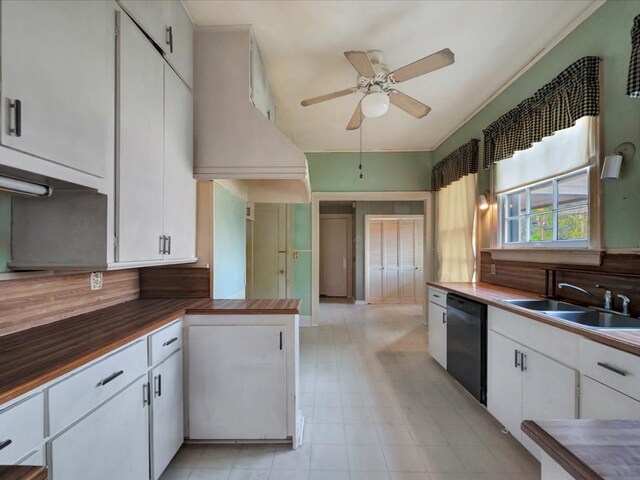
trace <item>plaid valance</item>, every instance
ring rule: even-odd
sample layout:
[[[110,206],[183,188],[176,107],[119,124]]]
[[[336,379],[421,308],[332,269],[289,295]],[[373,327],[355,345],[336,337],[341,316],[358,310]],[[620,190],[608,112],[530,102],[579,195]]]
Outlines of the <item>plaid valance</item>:
[[[634,98],[640,98],[640,15],[637,15],[634,19],[634,23],[631,32],[631,45],[632,47],[629,68],[627,87],[627,96]]]
[[[478,139],[472,139],[472,140],[453,151],[442,160],[434,165],[432,172],[432,190],[437,191],[443,188],[465,176],[472,173],[477,173],[478,169]]]
[[[516,151],[529,149],[535,143],[559,130],[571,127],[576,120],[584,116],[597,116],[599,112],[599,57],[587,56],[573,63],[549,83],[484,129],[484,150],[483,167],[487,168],[498,161],[512,157]]]

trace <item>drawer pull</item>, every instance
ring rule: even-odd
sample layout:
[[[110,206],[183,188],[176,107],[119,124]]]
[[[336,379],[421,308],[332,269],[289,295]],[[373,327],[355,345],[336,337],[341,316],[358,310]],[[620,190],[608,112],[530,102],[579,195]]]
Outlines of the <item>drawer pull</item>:
[[[116,372],[105,378],[98,383],[98,386],[103,386],[111,382],[124,373],[124,372],[125,371],[121,370],[117,372]]]
[[[627,372],[623,370],[605,363],[601,362],[597,362],[598,367],[599,366],[615,373],[622,376],[626,376]]]
[[[178,340],[178,337],[174,337],[169,340],[163,343],[163,347],[169,346],[170,345]]]
[[[7,439],[7,440],[0,442],[0,450],[2,450],[12,444],[12,440],[11,439]]]
[[[436,294],[432,294],[432,296],[436,298],[440,298],[440,295]]]

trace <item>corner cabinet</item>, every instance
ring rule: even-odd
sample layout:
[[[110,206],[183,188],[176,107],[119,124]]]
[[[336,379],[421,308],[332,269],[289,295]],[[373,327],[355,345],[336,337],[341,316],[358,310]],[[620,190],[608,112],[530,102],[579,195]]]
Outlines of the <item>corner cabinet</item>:
[[[29,170],[33,173],[76,183],[97,189],[113,163],[114,141],[114,95],[115,63],[113,34],[114,4],[109,1],[80,2],[51,0],[46,2],[24,1],[2,1],[1,6],[1,46],[2,98],[0,104],[0,117],[2,121],[1,144],[34,157],[24,157],[24,164],[11,166]],[[0,165],[10,164],[13,153],[7,152],[0,155]]]

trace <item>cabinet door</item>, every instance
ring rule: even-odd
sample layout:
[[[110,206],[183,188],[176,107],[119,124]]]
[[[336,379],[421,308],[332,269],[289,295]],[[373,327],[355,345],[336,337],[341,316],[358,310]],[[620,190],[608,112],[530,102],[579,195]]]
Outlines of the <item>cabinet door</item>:
[[[2,55],[1,60],[2,82],[1,118],[3,123],[1,138],[2,144],[98,177],[104,177],[107,165],[112,164],[114,147],[114,82],[115,76],[114,37],[114,3],[107,1],[53,1],[2,1],[1,28]],[[21,102],[21,135],[9,132],[15,125],[14,111],[8,105],[16,100]]]
[[[50,476],[51,480],[76,480],[81,479],[104,480],[137,480],[149,478],[149,416],[148,407],[144,405],[146,376],[132,384],[95,411],[61,435],[50,442],[51,454],[50,464],[51,468]]]
[[[171,43],[166,50],[166,58],[176,70],[182,79],[191,87],[193,86],[193,26],[189,17],[181,1],[173,1],[169,2],[169,27],[171,28],[170,39]]]
[[[117,167],[117,233],[118,241],[117,262],[149,261],[162,259],[159,237],[163,234],[163,190],[164,176],[163,172],[164,88],[164,61],[143,34],[126,14],[120,14],[119,53],[119,100],[118,104],[120,140]]]
[[[517,351],[519,364],[519,352],[523,352],[523,346],[489,329],[488,333],[487,358],[487,408],[510,432],[518,441],[522,437],[520,427],[522,419],[522,407],[523,377],[520,367],[516,367],[516,355]]]
[[[619,419],[623,419],[640,420],[640,402],[609,387],[589,377],[583,375],[581,379],[580,394],[580,418],[589,419],[602,419],[606,420]]]
[[[169,66],[165,64],[165,86],[164,141],[164,234],[170,237],[170,247],[165,258],[170,260],[195,258],[196,214],[196,182],[193,178],[193,99],[192,94]]]
[[[189,332],[189,435],[191,439],[230,440],[271,439],[283,439],[287,437],[286,342],[284,327],[276,326],[253,326],[191,326]]]
[[[577,387],[578,383],[578,372],[536,352],[526,349],[523,358],[523,367],[522,420],[531,420],[573,419],[578,417]],[[522,442],[536,457],[540,459],[540,449],[527,435],[522,435]]]
[[[118,0],[118,2],[125,10],[141,27],[163,51],[167,52],[169,49],[169,38],[167,29],[169,26],[171,3],[181,3],[172,1],[160,0]]]
[[[183,398],[182,351],[181,349],[151,371],[151,384],[153,389],[152,410],[152,462],[153,468],[152,479],[157,480],[165,469],[184,441],[183,422]]]
[[[447,367],[447,334],[446,313],[446,309],[440,306],[430,302],[428,305],[428,328],[429,336],[428,340],[429,344],[429,352],[432,357],[446,369]]]

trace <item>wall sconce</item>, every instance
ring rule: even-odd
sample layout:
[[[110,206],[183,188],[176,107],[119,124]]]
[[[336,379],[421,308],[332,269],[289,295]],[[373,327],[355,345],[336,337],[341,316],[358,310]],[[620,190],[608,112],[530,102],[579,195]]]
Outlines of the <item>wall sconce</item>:
[[[486,210],[490,207],[489,203],[490,193],[489,191],[486,191],[478,197],[478,208],[481,210]]]
[[[630,142],[626,142],[617,146],[612,154],[605,157],[601,175],[601,180],[610,179],[619,179],[621,166],[623,159],[629,161],[635,156],[635,145]]]

